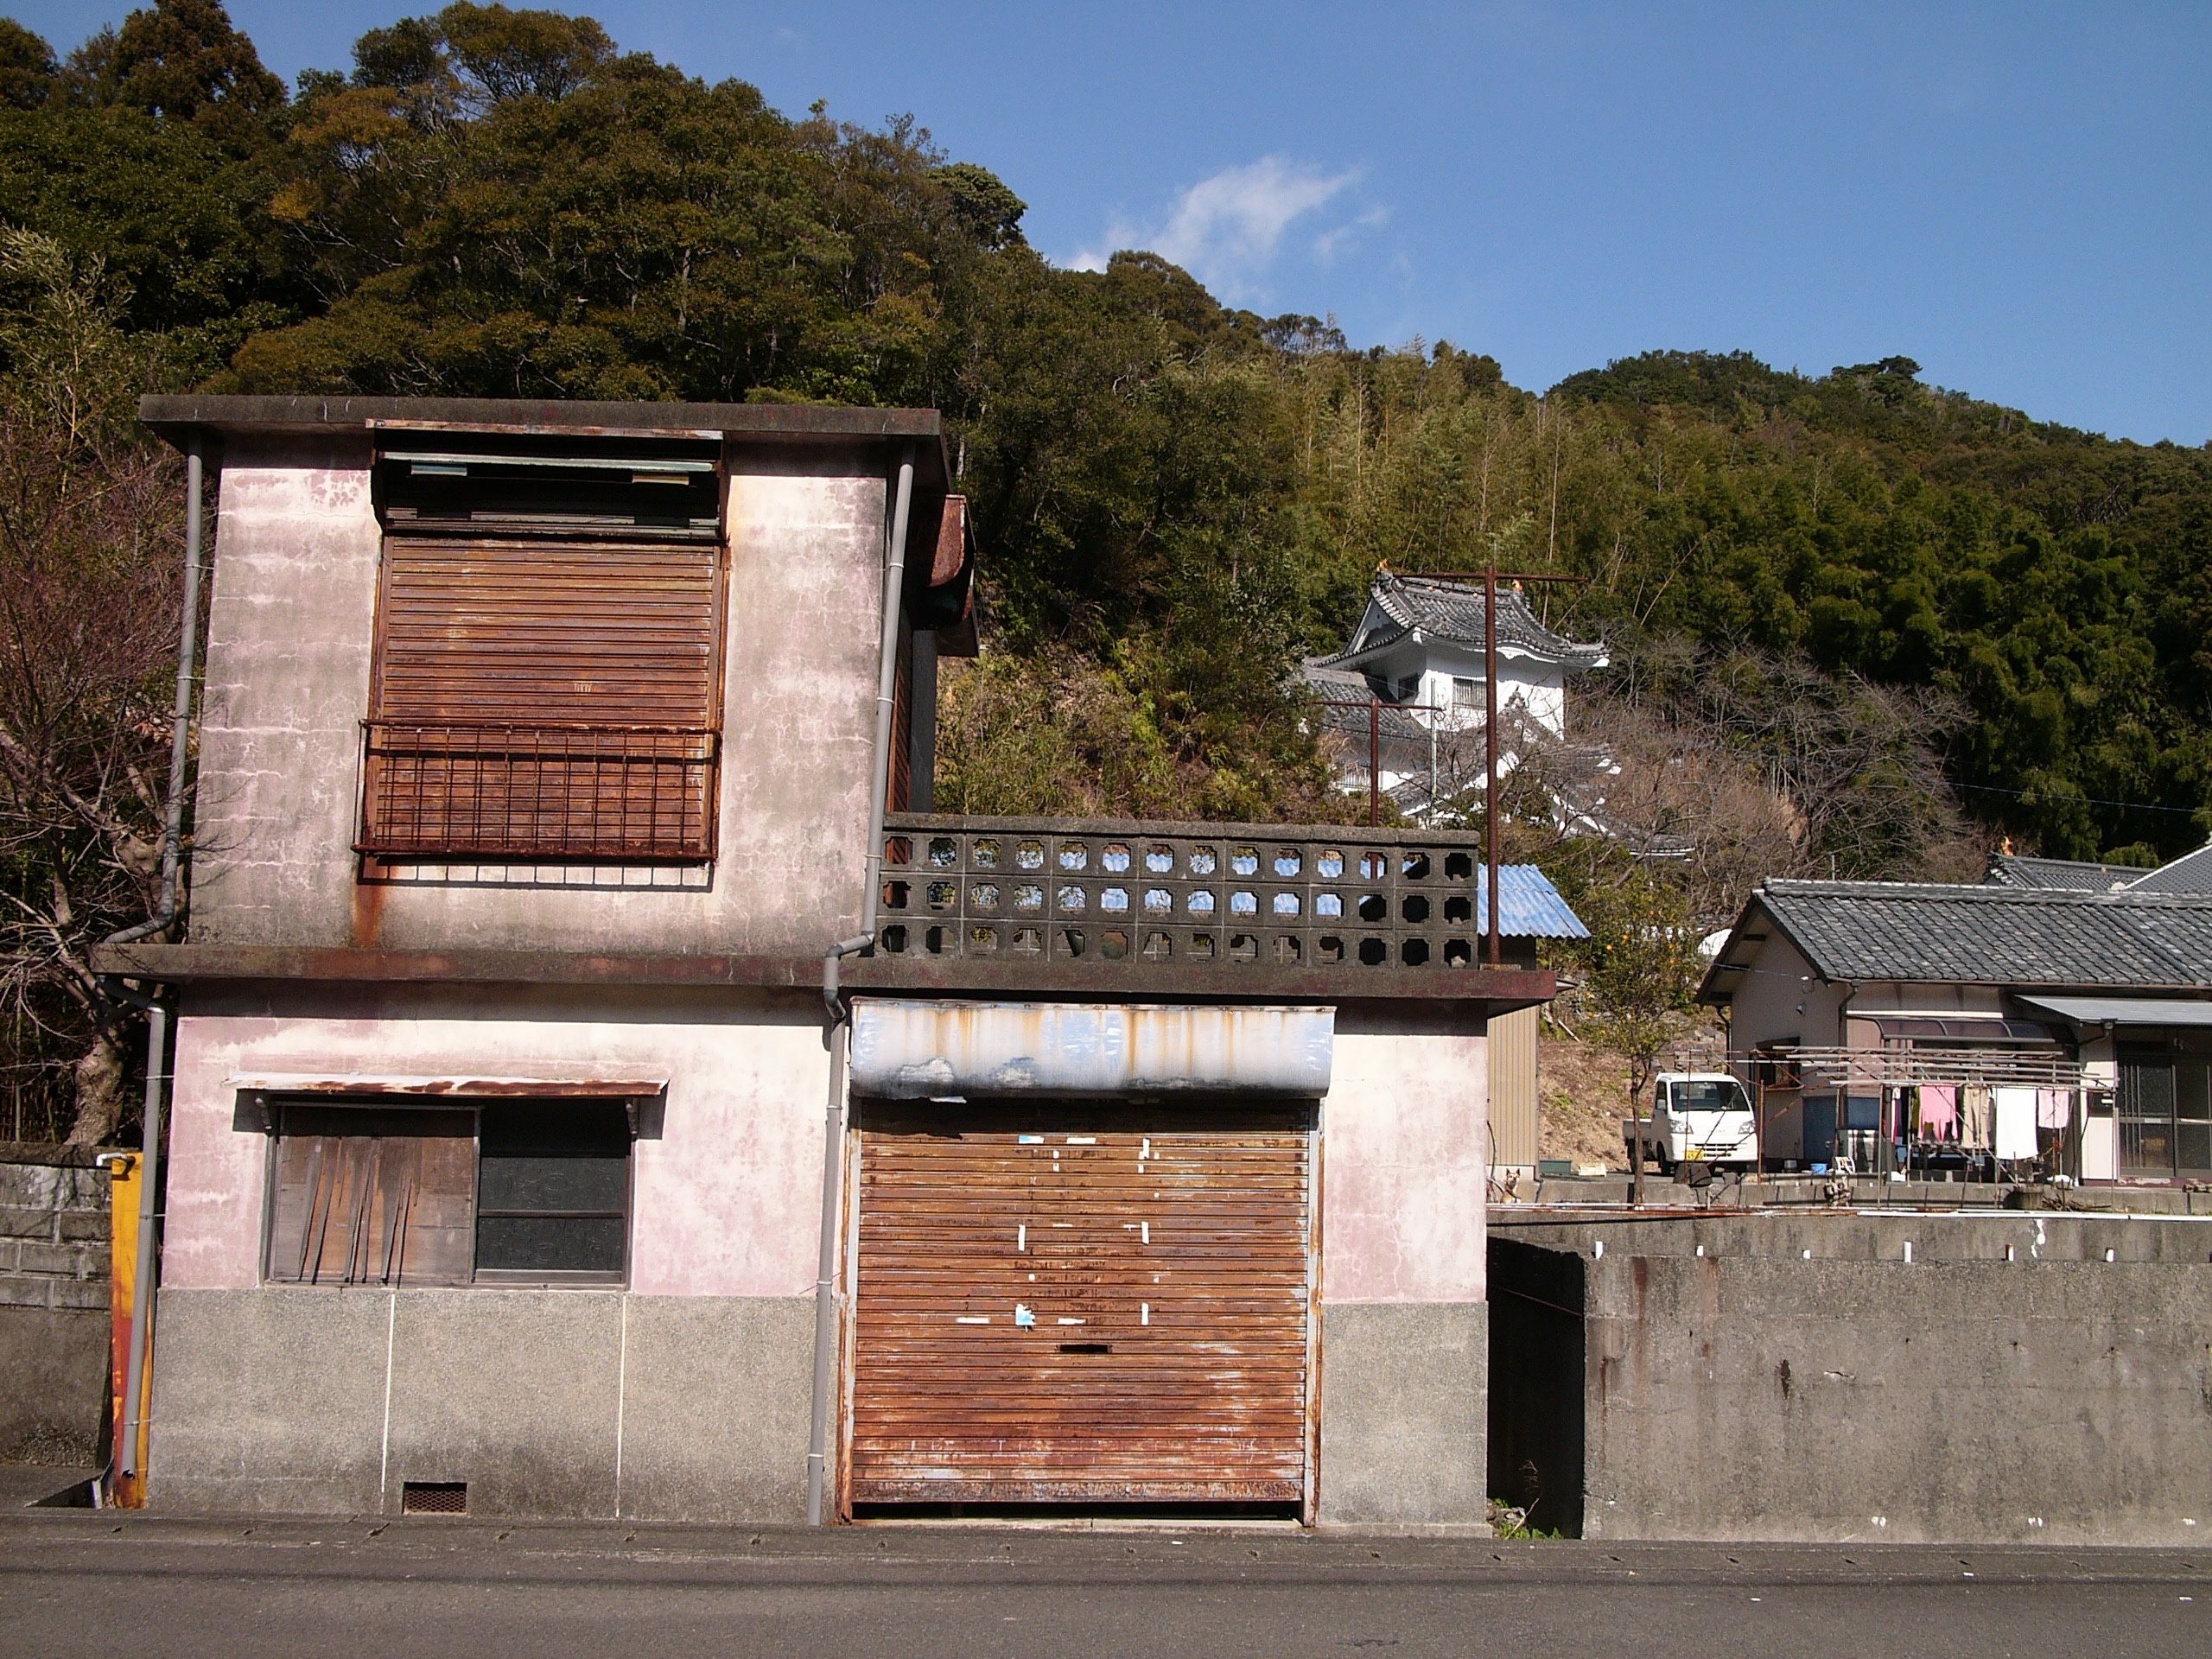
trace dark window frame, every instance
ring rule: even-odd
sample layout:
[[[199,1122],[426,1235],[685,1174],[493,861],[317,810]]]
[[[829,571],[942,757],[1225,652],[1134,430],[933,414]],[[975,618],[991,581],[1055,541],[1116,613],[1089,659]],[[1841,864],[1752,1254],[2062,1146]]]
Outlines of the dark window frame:
[[[262,1106],[265,1134],[264,1195],[258,1268],[262,1286],[307,1289],[489,1288],[569,1287],[628,1289],[635,1255],[637,1141],[634,1098],[619,1096],[438,1097],[365,1093],[358,1095],[271,1096]],[[279,1241],[278,1189],[287,1113],[306,1110],[326,1114],[359,1112],[367,1119],[398,1113],[434,1113],[468,1118],[471,1164],[467,1272],[459,1278],[303,1278],[283,1275],[276,1270],[275,1253]],[[576,1108],[588,1103],[621,1116],[624,1129],[620,1269],[608,1271],[533,1268],[480,1267],[485,1113],[541,1108]],[[492,1212],[493,1220],[551,1213],[503,1207]],[[617,1213],[604,1209],[589,1211],[591,1218],[605,1218]]]

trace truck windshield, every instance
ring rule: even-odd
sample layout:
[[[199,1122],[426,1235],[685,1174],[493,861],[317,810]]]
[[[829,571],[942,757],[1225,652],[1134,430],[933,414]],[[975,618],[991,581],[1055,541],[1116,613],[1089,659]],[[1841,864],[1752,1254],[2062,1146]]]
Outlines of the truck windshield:
[[[1745,1109],[1741,1086],[1732,1080],[1675,1081],[1671,1085],[1673,1110],[1678,1111],[1720,1111]]]

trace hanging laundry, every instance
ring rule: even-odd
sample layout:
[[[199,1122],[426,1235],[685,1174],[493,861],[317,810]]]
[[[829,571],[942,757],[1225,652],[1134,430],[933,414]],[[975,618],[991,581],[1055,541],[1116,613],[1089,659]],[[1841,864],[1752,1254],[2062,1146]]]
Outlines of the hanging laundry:
[[[2072,1119],[2072,1094],[2069,1090],[2044,1089],[2038,1091],[2037,1126],[2044,1129],[2063,1130],[2069,1126]]]
[[[2034,1088],[2007,1086],[1994,1090],[1994,1154],[1999,1160],[2031,1160],[2038,1154],[2036,1132],[2039,1091]]]
[[[1981,1084],[1968,1084],[1962,1087],[1960,1096],[1960,1145],[1967,1150],[1988,1150],[1993,1143],[1993,1100],[1991,1087]]]
[[[1919,1131],[1924,1138],[1938,1141],[1948,1141],[1956,1138],[1958,1122],[1958,1086],[1952,1084],[1923,1084],[1918,1090]]]

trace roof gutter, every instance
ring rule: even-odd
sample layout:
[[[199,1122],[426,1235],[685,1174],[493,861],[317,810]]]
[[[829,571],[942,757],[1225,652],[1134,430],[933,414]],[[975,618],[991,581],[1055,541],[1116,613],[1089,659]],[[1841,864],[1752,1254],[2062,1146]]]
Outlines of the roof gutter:
[[[811,1527],[825,1521],[830,1414],[836,1373],[838,1315],[836,1282],[840,1230],[847,1047],[846,1010],[838,993],[839,965],[844,956],[873,952],[880,892],[906,550],[915,469],[915,445],[908,441],[899,447],[887,533],[868,831],[861,931],[830,946],[823,957],[823,983],[830,1062],[826,1103],[810,1436],[806,1470],[806,1521]]]

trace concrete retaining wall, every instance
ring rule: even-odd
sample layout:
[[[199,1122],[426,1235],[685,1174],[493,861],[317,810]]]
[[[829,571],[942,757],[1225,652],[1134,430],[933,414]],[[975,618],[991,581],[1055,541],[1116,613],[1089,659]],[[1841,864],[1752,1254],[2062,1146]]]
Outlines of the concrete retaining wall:
[[[109,1177],[95,1166],[92,1149],[0,1142],[0,1461],[83,1465],[95,1462],[108,1400],[110,1279]]]
[[[1513,1427],[1492,1456],[1493,1485],[1536,1472],[1554,1495],[1582,1487],[1582,1532],[1608,1538],[2154,1544],[2198,1542],[2212,1532],[2212,1221],[2005,1214],[1758,1217],[1493,1224],[1492,1297],[1517,1313],[1497,1320],[1491,1374]],[[1546,1420],[1541,1395],[1560,1378],[1562,1344],[1580,1343],[1582,1466],[1573,1468],[1572,1418]]]

